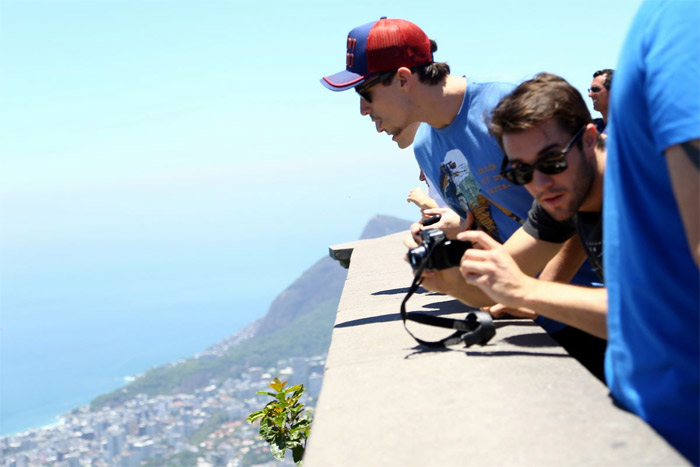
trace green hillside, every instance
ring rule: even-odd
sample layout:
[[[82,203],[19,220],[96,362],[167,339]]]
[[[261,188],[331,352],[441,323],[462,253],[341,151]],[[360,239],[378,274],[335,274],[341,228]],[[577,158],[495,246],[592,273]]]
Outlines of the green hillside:
[[[199,359],[191,358],[176,364],[170,364],[148,370],[142,377],[116,391],[100,396],[91,402],[91,409],[96,410],[105,405],[117,405],[132,398],[137,394],[155,395],[188,392],[208,384],[210,380],[223,381],[229,377],[238,376],[242,370],[254,366],[268,367],[274,364],[280,359],[294,357],[309,357],[326,353],[329,345],[337,307],[346,271],[329,258],[325,258],[318,263],[334,266],[337,270],[323,278],[327,289],[337,290],[335,296],[314,304],[312,296],[300,305],[304,310],[291,321],[262,335],[258,335],[240,343],[220,357],[208,359]],[[305,288],[311,283],[317,281],[319,277],[307,271],[290,289]]]
[[[318,261],[275,299],[265,317],[261,319],[255,335],[232,346],[229,350],[218,355],[205,358],[192,358],[151,369],[131,383],[113,392],[97,397],[91,404],[91,409],[97,410],[106,405],[116,406],[140,394],[151,396],[163,394],[187,393],[207,385],[212,381],[221,382],[230,377],[237,376],[247,368],[255,366],[267,367],[272,366],[279,360],[294,357],[311,357],[326,353],[329,345],[337,308],[347,271],[328,256]],[[374,216],[363,230],[362,238],[372,238],[407,229],[410,222],[387,216]]]

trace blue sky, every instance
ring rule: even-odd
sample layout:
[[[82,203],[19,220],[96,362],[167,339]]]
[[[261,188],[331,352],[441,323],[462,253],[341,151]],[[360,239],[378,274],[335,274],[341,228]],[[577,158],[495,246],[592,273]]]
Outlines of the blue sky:
[[[86,300],[139,306],[196,303],[241,297],[262,302],[249,318],[261,315],[275,295],[326,252],[329,245],[356,239],[369,217],[379,212],[412,219],[419,213],[405,202],[406,193],[418,183],[418,170],[411,151],[399,151],[386,135],[377,135],[369,119],[360,117],[358,97],[353,92],[331,93],[319,84],[320,76],[344,69],[345,37],[351,28],[383,16],[404,18],[419,24],[439,45],[436,59],[449,62],[454,73],[476,79],[523,80],[542,70],[560,74],[585,93],[595,69],[614,67],[621,43],[639,1],[613,0],[600,5],[584,1],[504,0],[444,2],[429,6],[424,2],[268,1],[264,2],[145,0],[124,1],[0,0],[0,290],[2,333],[11,332],[15,317],[33,306],[38,317],[44,303],[58,303],[67,308]],[[100,313],[83,313],[81,319],[100,324]]]
[[[370,215],[379,212],[411,217],[416,212],[404,202],[406,192],[418,183],[411,151],[398,151],[387,137],[377,135],[368,119],[360,117],[355,93],[331,93],[318,84],[319,77],[344,68],[344,42],[348,29],[383,16],[408,18],[418,24],[440,45],[436,57],[449,62],[454,72],[475,78],[519,80],[544,70],[561,74],[584,91],[595,68],[614,67],[619,46],[638,1],[616,0],[598,6],[582,1],[462,1],[427,9],[424,2],[267,2],[151,0],[129,1],[3,0],[0,5],[0,204],[5,219],[0,248],[13,251],[32,249],[38,257],[43,248],[70,250],[84,244],[115,242],[121,255],[152,241],[164,250],[182,241],[189,248],[201,241],[204,247],[234,247],[233,237],[248,245],[274,240],[307,254],[314,249],[323,256],[327,244],[355,238]],[[301,260],[288,251],[291,263],[271,252],[282,270]]]

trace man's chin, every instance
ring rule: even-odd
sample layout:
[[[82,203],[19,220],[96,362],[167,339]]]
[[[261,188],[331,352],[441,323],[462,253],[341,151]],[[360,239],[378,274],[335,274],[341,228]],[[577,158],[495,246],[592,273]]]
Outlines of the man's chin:
[[[404,134],[403,136],[401,131],[392,136],[392,139],[400,149],[404,149],[408,147],[412,144],[413,141],[406,138]]]

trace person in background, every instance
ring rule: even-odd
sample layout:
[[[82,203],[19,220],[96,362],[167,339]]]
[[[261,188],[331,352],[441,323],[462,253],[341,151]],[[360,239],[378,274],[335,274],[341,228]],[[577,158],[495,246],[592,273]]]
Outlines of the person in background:
[[[427,180],[421,167],[420,169],[419,180],[427,184],[428,194],[420,187],[416,187],[410,190],[407,196],[407,202],[413,202],[422,212],[429,209],[434,209],[447,208],[438,191],[433,188]],[[421,122],[415,122],[410,125],[395,138],[394,141],[400,149],[404,149],[412,145],[417,131]]]
[[[588,95],[591,99],[593,103],[593,109],[601,113],[602,118],[593,119],[599,133],[604,133],[608,118],[609,104],[609,98],[614,70],[610,69],[602,69],[593,73],[593,80],[588,91]]]
[[[695,465],[700,463],[700,261],[700,173],[699,168],[700,140],[700,2],[684,0],[674,1],[647,0],[643,2],[633,20],[619,57],[611,100],[607,142],[608,156],[604,189],[604,258],[609,299],[606,377],[612,397],[618,404],[641,417]]]
[[[430,185],[427,181],[421,168],[419,175],[419,180],[427,184],[428,194],[419,186],[410,190],[407,197],[407,201],[415,204],[422,212],[429,209],[437,209],[445,205],[439,195]]]

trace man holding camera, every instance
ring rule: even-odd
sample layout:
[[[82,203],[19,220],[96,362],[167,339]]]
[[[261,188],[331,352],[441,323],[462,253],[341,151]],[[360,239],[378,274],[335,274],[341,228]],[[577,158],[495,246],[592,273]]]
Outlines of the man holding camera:
[[[478,227],[499,241],[509,238],[524,223],[533,198],[523,187],[510,183],[499,174],[499,165],[504,155],[489,131],[485,120],[499,100],[513,90],[514,85],[505,83],[480,83],[451,75],[447,63],[432,60],[437,46],[418,26],[406,20],[381,18],[377,21],[359,26],[350,31],[347,38],[346,69],[321,80],[324,86],[333,91],[355,90],[360,96],[360,112],[372,119],[378,132],[386,132],[398,144],[403,134],[415,122],[426,122],[419,128],[413,148],[418,162],[430,184],[436,187],[449,207],[460,216],[452,216],[449,224],[444,218],[432,227],[444,229],[452,237],[473,219]],[[603,342],[543,317],[537,317],[537,322],[573,355],[591,369],[586,359],[595,361],[593,372],[602,378]],[[581,264],[578,260],[584,253],[578,244],[570,242],[540,276],[549,280],[562,280],[560,265]],[[566,282],[574,278],[575,283],[590,284],[597,280],[588,265],[575,277],[566,270]]]
[[[567,239],[578,236],[582,241],[586,255],[603,281],[601,219],[603,174],[606,153],[602,139],[597,131],[581,94],[561,77],[548,74],[541,74],[520,85],[500,102],[492,113],[491,130],[507,156],[501,163],[501,173],[512,183],[525,186],[535,199],[525,224],[502,245],[481,231],[469,231],[458,234],[458,239],[472,242],[473,246],[464,253],[459,267],[433,273],[425,282],[425,286],[450,294],[471,305],[484,306],[497,303],[533,316],[539,314],[575,327],[602,338],[606,338],[607,294],[605,288],[580,286],[540,280],[533,278],[557,253]],[[569,264],[570,273],[585,260],[581,256],[578,263]]]
[[[346,70],[321,79],[322,85],[334,91],[355,90],[360,96],[361,114],[370,116],[378,131],[387,133],[401,148],[404,133],[410,131],[414,122],[427,122],[418,129],[414,146],[416,158],[430,184],[438,189],[446,203],[463,221],[461,227],[458,219],[447,225],[445,217],[433,227],[445,229],[450,235],[456,234],[473,215],[477,225],[498,240],[505,240],[522,225],[532,202],[532,196],[522,187],[509,183],[498,173],[503,154],[488,130],[485,119],[499,100],[514,88],[513,84],[468,82],[467,78],[452,76],[446,63],[432,60],[437,46],[418,26],[406,20],[381,18],[377,21],[356,27],[347,36]],[[581,283],[589,283],[596,278],[588,269],[576,279]],[[556,270],[548,279],[557,279]]]

